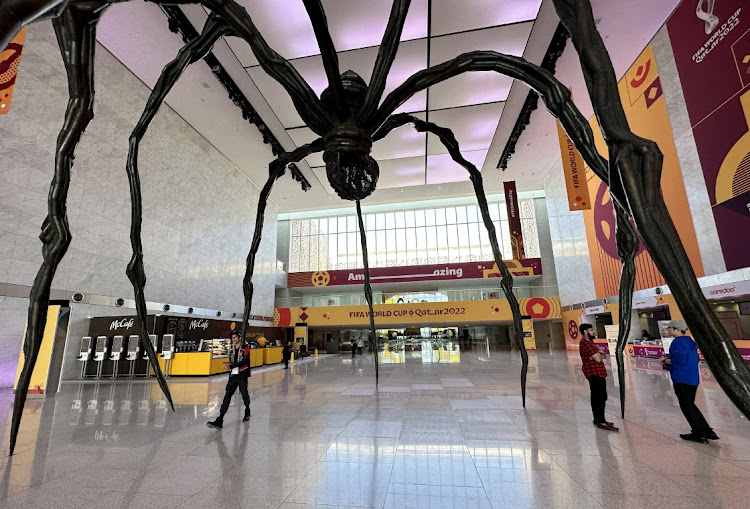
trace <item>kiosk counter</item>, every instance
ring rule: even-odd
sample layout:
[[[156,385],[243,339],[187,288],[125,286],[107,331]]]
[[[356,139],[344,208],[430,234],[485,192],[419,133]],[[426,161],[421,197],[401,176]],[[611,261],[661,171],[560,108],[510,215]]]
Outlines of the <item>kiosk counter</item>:
[[[171,376],[206,376],[229,372],[224,363],[228,361],[228,355],[217,355],[210,352],[178,352],[173,354],[172,358],[169,362],[169,369],[167,374]],[[164,359],[159,359],[160,368],[165,369],[165,363]]]
[[[263,364],[274,364],[282,362],[283,358],[282,353],[283,348],[281,347],[262,348],[263,356]]]

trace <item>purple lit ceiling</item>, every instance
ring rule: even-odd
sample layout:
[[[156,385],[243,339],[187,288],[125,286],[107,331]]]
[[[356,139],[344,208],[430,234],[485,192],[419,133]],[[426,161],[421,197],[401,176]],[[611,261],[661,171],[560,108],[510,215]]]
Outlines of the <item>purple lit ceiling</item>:
[[[429,20],[427,0],[413,0],[402,36],[402,41],[386,85],[386,95],[415,72],[450,59],[466,51],[485,49],[519,56],[523,54],[542,0],[482,0],[470,2],[456,2],[452,0],[432,0]],[[513,80],[494,73],[471,73],[453,79],[416,95],[399,108],[398,112],[408,112],[453,130],[467,157],[481,169],[492,141]],[[436,137],[418,133],[408,126],[395,131],[374,146],[373,153],[381,168],[380,189],[466,181],[466,171],[452,161]],[[327,82],[316,41],[303,4],[298,0],[277,0],[270,2],[239,0],[249,13],[271,47],[291,62],[318,95],[326,88]],[[334,44],[339,52],[339,66],[342,71],[352,69],[369,82],[391,6],[390,1],[354,2],[342,0],[323,0]],[[316,137],[304,124],[284,90],[264,72],[245,43],[238,39],[228,38],[227,42],[296,146],[310,141]],[[318,178],[325,178],[322,157],[314,154],[306,160]]]
[[[520,190],[543,190],[543,179],[560,158],[555,121],[541,104],[533,114],[506,171],[494,170],[528,92],[524,85],[494,73],[472,73],[451,79],[413,97],[399,109],[453,129],[465,157],[483,170],[487,194],[502,194],[504,180],[515,180]],[[428,19],[428,0],[412,0],[400,48],[387,82],[386,93],[419,70],[451,58],[464,51],[488,49],[520,56],[535,64],[541,63],[558,22],[551,0],[431,0]],[[463,169],[452,161],[436,138],[403,126],[373,146],[373,156],[379,161],[381,172],[379,187],[366,204],[427,201],[437,198],[473,196],[474,190]],[[195,64],[187,70],[165,101],[252,181],[262,187],[272,155],[254,126],[244,121],[206,65]],[[167,29],[165,15],[157,5],[147,2],[128,2],[113,4],[99,25],[97,40],[146,84],[153,87],[162,69],[177,53],[184,41]],[[316,138],[302,122],[282,88],[260,69],[255,58],[245,42],[230,37],[219,41],[212,50],[286,151]],[[293,64],[319,94],[327,84],[312,29],[301,0],[237,0],[244,5],[270,45]],[[338,50],[341,70],[352,69],[369,81],[392,2],[388,0],[359,1],[323,0],[333,41]],[[623,74],[680,0],[592,0],[592,7],[618,76]],[[313,155],[298,165],[314,187],[305,193],[293,179],[280,179],[271,198],[282,213],[348,207],[352,205],[338,198],[328,184],[321,155]],[[576,102],[586,117],[592,114],[577,56],[569,44],[557,66],[556,77],[573,89]],[[199,31],[208,16],[200,6],[187,4],[180,7]],[[145,97],[133,103],[136,110],[142,109]]]

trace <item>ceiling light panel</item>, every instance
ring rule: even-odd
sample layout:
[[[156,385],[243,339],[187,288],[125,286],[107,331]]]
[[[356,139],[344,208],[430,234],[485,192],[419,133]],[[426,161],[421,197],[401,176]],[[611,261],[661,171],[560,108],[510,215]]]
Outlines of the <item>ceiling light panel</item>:
[[[490,50],[516,56],[522,55],[528,39],[533,23],[529,22],[509,26],[493,28],[457,35],[433,38],[430,51],[430,65],[433,66],[452,59],[463,53],[478,50]],[[438,109],[497,101],[506,101],[513,79],[492,71],[488,72],[468,72],[450,79],[430,88],[430,109]]]
[[[427,156],[427,184],[438,184],[469,181],[469,174],[467,170],[453,160],[449,154],[441,154]],[[462,151],[463,157],[477,167],[480,170],[488,153],[487,149],[478,151]]]
[[[320,52],[308,15],[302,2],[298,0],[275,0],[271,1],[249,0],[238,0],[246,9],[254,23],[270,47],[287,59],[295,59],[319,54]],[[392,3],[384,1],[366,2],[352,2],[348,0],[324,0],[322,4],[326,14],[328,29],[338,52],[380,45],[389,16]],[[413,0],[402,33],[401,41],[423,38],[427,36],[427,0]],[[251,54],[245,53],[242,61],[245,66],[257,65],[259,61]],[[239,41],[235,40],[229,44],[233,47]]]
[[[505,103],[492,103],[430,112],[429,121],[452,130],[459,144],[461,151],[487,150],[490,146],[501,114]],[[428,155],[447,153],[447,151],[436,135],[428,135]]]
[[[432,17],[431,32],[434,36],[481,28],[520,22],[536,19],[542,0],[475,0],[459,2],[452,0],[432,0]]]
[[[381,189],[396,188],[414,186],[422,186],[425,182],[425,159],[423,155],[416,157],[397,159],[379,160],[380,176],[378,182],[377,188]]]

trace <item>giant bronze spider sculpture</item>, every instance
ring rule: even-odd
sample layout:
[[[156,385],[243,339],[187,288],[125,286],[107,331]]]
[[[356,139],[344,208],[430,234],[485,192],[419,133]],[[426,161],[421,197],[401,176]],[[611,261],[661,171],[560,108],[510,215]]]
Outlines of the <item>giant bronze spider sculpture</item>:
[[[659,191],[662,157],[656,144],[631,133],[620,102],[615,75],[587,0],[554,0],[555,7],[579,54],[591,99],[609,150],[609,162],[596,151],[590,126],[572,102],[570,92],[552,74],[518,57],[487,51],[472,51],[414,74],[383,99],[386,79],[395,57],[410,0],[394,1],[369,85],[353,71],[341,72],[320,0],[304,0],[321,52],[329,87],[318,98],[290,63],[269,47],[243,7],[232,0],[147,0],[164,5],[199,3],[212,11],[200,35],[189,42],[164,69],[148,101],[144,112],[131,135],[127,165],[132,203],[131,244],[134,252],[126,272],[134,287],[138,318],[144,325],[146,316],[144,288],[146,282],[141,241],[141,199],[137,160],[139,144],[163,100],[186,67],[204,57],[220,37],[230,35],[242,38],[250,45],[262,68],[286,90],[303,120],[321,138],[282,155],[269,164],[269,176],[261,192],[243,286],[244,296],[243,337],[250,315],[255,257],[259,248],[266,204],[275,181],[285,173],[286,166],[322,150],[329,182],[341,198],[355,201],[360,228],[365,274],[365,293],[370,311],[370,330],[376,339],[365,233],[360,202],[375,190],[379,173],[377,162],[370,155],[372,144],[405,123],[438,136],[456,162],[468,170],[491,242],[495,261],[502,274],[501,284],[512,309],[516,340],[522,356],[521,388],[524,407],[527,357],[523,342],[520,309],[512,290],[512,276],[503,262],[490,216],[479,170],[463,157],[451,130],[394,111],[415,93],[467,71],[496,71],[522,81],[541,95],[549,111],[558,118],[594,173],[609,185],[617,215],[617,245],[623,266],[619,292],[621,325],[617,348],[622,411],[624,416],[624,375],[622,353],[629,328],[635,270],[634,257],[639,244],[634,225],[670,287],[712,371],[731,400],[750,418],[750,371],[705,300]],[[66,217],[66,199],[75,147],[93,115],[95,34],[97,22],[108,7],[123,0],[0,0],[0,47],[5,47],[22,25],[52,17],[68,76],[70,100],[57,148],[55,170],[48,201],[49,213],[42,227],[43,262],[32,287],[24,348],[25,362],[16,393],[10,441],[13,452],[31,374],[40,347],[51,283],[56,269],[72,239]],[[171,405],[168,387],[157,363],[153,361],[160,386]],[[156,356],[144,331],[140,340],[152,362]],[[377,344],[375,349],[376,381],[378,377]]]

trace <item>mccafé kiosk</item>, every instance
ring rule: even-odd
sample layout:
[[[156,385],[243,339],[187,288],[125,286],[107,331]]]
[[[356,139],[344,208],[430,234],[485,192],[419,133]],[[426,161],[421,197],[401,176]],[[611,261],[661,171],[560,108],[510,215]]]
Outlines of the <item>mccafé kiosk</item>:
[[[230,335],[233,330],[239,330],[242,322],[229,320],[148,315],[146,332],[156,352],[161,369],[167,376],[206,376],[227,372],[225,364],[230,346]],[[134,316],[96,317],[91,319],[88,335],[80,339],[80,349],[77,359],[82,363],[81,378],[128,378],[153,376],[153,370],[139,339],[141,331],[138,319]],[[251,349],[251,367],[281,362],[281,347]],[[248,327],[247,340],[262,336],[269,339],[269,344],[274,344],[276,339],[281,339],[281,330],[261,327]]]

